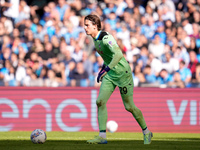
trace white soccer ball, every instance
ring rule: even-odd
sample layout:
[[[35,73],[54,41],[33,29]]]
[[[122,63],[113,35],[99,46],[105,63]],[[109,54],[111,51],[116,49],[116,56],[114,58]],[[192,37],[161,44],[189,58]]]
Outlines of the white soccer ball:
[[[109,132],[113,133],[117,131],[118,127],[118,125],[116,121],[111,120],[107,122],[106,127]]]
[[[36,144],[42,144],[46,141],[47,137],[45,132],[41,129],[35,129],[31,134],[30,138],[33,143]]]

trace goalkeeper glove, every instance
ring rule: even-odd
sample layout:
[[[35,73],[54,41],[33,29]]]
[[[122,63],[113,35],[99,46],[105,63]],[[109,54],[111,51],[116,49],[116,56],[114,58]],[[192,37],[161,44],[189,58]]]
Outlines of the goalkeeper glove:
[[[106,68],[103,64],[103,66],[101,70],[98,74],[97,80],[98,84],[100,80],[101,82],[103,78],[107,73],[110,69],[108,66]]]

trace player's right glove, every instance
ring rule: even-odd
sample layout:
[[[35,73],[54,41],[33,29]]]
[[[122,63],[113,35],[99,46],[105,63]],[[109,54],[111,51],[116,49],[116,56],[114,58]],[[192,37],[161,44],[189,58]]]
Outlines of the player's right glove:
[[[98,74],[97,81],[99,84],[100,80],[101,82],[103,78],[107,73],[110,69],[107,65],[107,67],[104,65],[103,65],[101,70]]]

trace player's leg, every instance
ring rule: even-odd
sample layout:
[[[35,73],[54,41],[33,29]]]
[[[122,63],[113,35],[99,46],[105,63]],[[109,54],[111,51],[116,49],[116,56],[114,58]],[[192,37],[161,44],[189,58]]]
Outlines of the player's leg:
[[[131,113],[132,113],[132,114],[140,126],[143,132],[144,136],[144,144],[150,144],[151,142],[151,138],[153,137],[152,133],[148,130],[145,120],[141,111],[138,107],[137,108],[133,101],[133,84],[128,84],[128,85],[123,87],[119,87],[122,99],[123,99],[123,103],[125,107],[125,109]]]
[[[116,86],[110,81],[105,78],[104,78],[100,88],[99,94],[96,102],[98,111],[98,116],[99,132],[99,136],[97,136],[93,139],[92,140],[88,140],[87,143],[94,144],[105,144],[107,143],[106,136],[106,125],[108,116],[107,115],[107,109],[106,104],[108,100],[113,92]]]

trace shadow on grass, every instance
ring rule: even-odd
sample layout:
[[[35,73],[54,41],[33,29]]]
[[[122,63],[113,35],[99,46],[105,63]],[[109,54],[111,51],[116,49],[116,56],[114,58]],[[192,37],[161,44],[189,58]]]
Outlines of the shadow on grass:
[[[76,150],[80,149],[87,150],[101,150],[99,149],[108,150],[159,150],[196,150],[200,149],[200,139],[196,138],[189,139],[183,138],[178,138],[180,139],[160,140],[153,140],[151,144],[149,145],[144,145],[142,140],[108,140],[108,144],[94,144],[96,145],[91,144],[87,144],[85,140],[48,140],[43,144],[34,144],[29,140],[0,140],[0,149],[3,150]]]
[[[181,139],[175,140],[177,139],[165,140],[153,140],[151,144],[149,145],[144,145],[142,140],[108,140],[108,144],[94,144],[96,145],[91,144],[87,144],[85,140],[48,140],[43,144],[34,144],[29,140],[0,140],[0,149],[3,150],[80,150],[110,150],[160,150],[199,150],[200,148],[200,139],[196,138],[197,139],[187,139],[183,138],[185,139]]]

